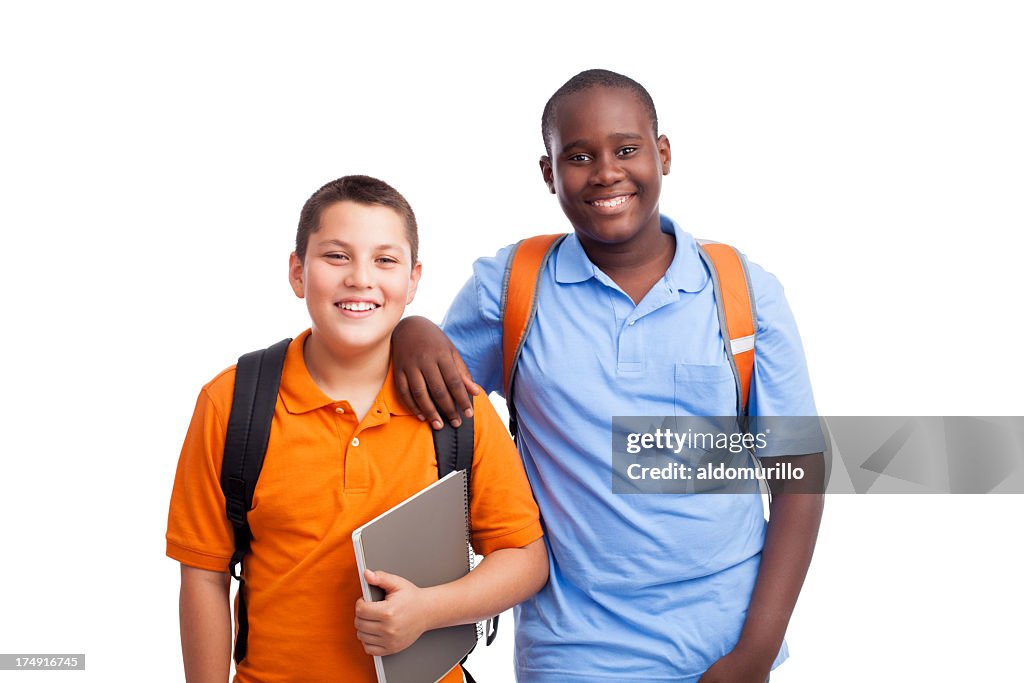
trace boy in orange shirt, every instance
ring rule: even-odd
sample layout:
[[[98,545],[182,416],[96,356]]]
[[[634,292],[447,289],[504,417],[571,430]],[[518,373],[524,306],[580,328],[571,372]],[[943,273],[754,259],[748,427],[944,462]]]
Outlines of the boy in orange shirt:
[[[486,619],[531,596],[547,581],[547,561],[537,511],[515,447],[486,397],[475,401],[474,457],[471,499],[473,549],[486,556],[477,569],[455,582],[422,590],[399,576],[367,570],[366,581],[384,589],[388,597],[381,603],[362,602],[350,532],[438,478],[430,428],[399,400],[390,367],[391,333],[414,296],[420,276],[415,218],[406,200],[385,182],[363,176],[349,176],[326,184],[305,202],[288,273],[294,294],[305,299],[313,326],[292,342],[287,351],[266,457],[248,516],[253,538],[244,568],[249,627],[248,648],[237,668],[236,681],[375,681],[372,656],[402,651],[427,630]],[[167,535],[167,554],[181,563],[180,621],[186,678],[190,681],[227,681],[232,646],[228,564],[235,544],[219,482],[226,427],[234,383],[234,368],[228,368],[202,389],[182,450],[172,494]],[[442,680],[460,681],[458,666]]]

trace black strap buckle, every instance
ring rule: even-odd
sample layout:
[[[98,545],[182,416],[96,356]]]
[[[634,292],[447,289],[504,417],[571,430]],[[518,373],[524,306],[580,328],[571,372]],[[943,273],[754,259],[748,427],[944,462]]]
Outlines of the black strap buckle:
[[[492,618],[487,620],[485,628],[486,646],[490,646],[496,638],[497,633],[498,615],[496,615]]]

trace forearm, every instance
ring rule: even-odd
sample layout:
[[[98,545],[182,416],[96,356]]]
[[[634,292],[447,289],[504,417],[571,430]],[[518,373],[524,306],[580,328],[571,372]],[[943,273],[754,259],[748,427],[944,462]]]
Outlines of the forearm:
[[[800,488],[775,493],[772,498],[767,532],[758,575],[738,646],[773,660],[781,645],[811,560],[823,511],[822,481],[824,469],[822,455],[772,459],[772,463],[785,460],[805,469],[805,479]]]
[[[543,537],[522,548],[511,548],[494,551],[485,557],[477,568],[459,580],[443,585],[425,589],[425,597],[429,600],[431,620],[428,630],[452,625],[478,622],[489,618],[519,603],[536,593],[546,583],[548,575],[547,553]]]
[[[225,573],[211,572],[182,565],[179,610],[182,649],[186,681],[190,683],[226,683],[230,672],[232,626],[230,608],[229,575]]]

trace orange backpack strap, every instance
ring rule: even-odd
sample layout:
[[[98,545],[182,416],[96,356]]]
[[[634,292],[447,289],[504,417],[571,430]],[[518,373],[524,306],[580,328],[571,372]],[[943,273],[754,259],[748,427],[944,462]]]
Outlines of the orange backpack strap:
[[[517,363],[527,336],[536,314],[538,285],[545,266],[553,251],[567,235],[563,233],[531,237],[523,240],[517,245],[505,269],[500,306],[502,325],[503,376],[505,395],[511,409],[511,389]]]
[[[704,240],[698,240],[699,253],[708,266],[713,283],[720,324],[726,352],[735,375],[738,393],[738,415],[743,416],[747,414],[749,393],[754,366],[756,327],[756,312],[746,262],[740,253],[731,246]]]

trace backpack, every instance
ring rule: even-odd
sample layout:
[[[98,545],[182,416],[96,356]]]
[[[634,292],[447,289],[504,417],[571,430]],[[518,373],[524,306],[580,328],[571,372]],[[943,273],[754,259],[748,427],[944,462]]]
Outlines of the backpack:
[[[226,433],[221,478],[221,485],[226,501],[226,512],[234,531],[235,547],[229,566],[231,576],[239,582],[237,610],[238,628],[234,654],[236,664],[243,660],[247,651],[248,621],[242,567],[243,558],[249,552],[252,535],[247,519],[266,452],[286,354],[291,339],[285,339],[269,347],[245,354],[239,358],[236,371],[232,405]],[[442,430],[432,431],[439,479],[456,470],[467,470],[467,482],[471,475],[473,456],[473,418],[464,418],[458,429],[446,423]],[[497,617],[493,618],[487,629],[487,645],[496,637]]]
[[[710,272],[726,354],[735,378],[737,393],[737,417],[746,420],[750,385],[754,364],[754,345],[756,334],[756,312],[746,261],[738,251],[731,246],[707,240],[698,240],[698,252]],[[546,262],[567,234],[549,234],[524,239],[516,245],[504,272],[500,304],[502,331],[502,363],[504,390],[509,414],[509,428],[514,438],[518,439],[518,420],[514,400],[514,385],[517,363],[535,318],[538,304],[537,292]]]

